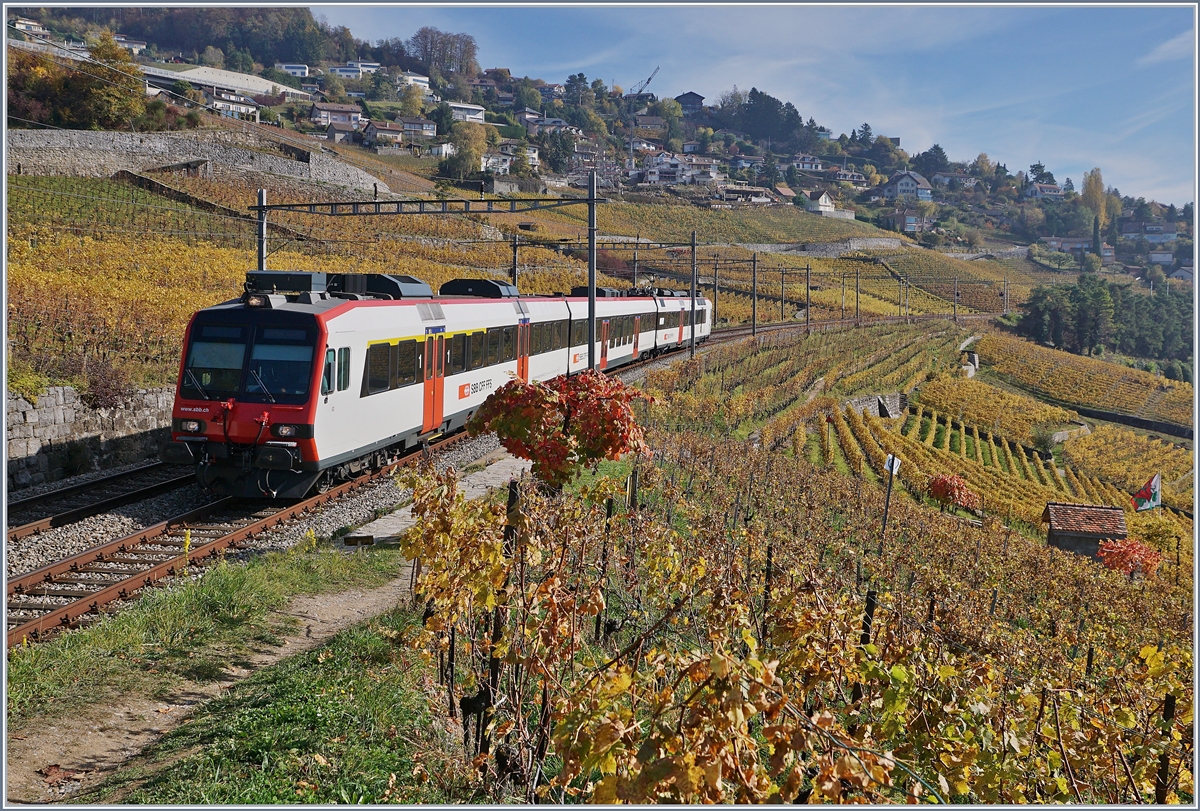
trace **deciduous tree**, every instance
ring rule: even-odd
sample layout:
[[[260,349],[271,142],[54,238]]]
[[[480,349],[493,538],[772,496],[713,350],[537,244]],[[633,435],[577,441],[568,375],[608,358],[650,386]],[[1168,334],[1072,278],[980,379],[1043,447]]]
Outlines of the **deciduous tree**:
[[[1102,227],[1108,223],[1108,215],[1106,210],[1108,202],[1101,171],[1098,167],[1084,174],[1079,200],[1096,214]]]

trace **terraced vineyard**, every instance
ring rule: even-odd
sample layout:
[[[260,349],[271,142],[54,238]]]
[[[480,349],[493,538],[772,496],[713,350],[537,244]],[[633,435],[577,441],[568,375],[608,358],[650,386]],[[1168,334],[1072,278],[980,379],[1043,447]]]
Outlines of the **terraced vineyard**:
[[[921,387],[921,403],[941,412],[953,415],[956,419],[984,427],[1026,443],[1032,443],[1036,429],[1043,426],[1057,428],[1078,418],[1075,412],[1047,405],[1033,398],[1011,393],[977,380],[946,375],[927,382]]]
[[[1152,438],[1118,426],[1102,425],[1087,435],[1071,439],[1063,444],[1063,457],[1079,470],[1129,491],[1136,492],[1157,473],[1162,474],[1162,495],[1164,503],[1191,512],[1193,499],[1194,456],[1190,448],[1159,438]]]
[[[1000,334],[988,334],[976,345],[981,361],[1008,380],[1041,397],[1064,404],[1125,414],[1191,427],[1194,389],[1189,383],[1166,380],[1143,371],[1040,346],[1030,342]]]

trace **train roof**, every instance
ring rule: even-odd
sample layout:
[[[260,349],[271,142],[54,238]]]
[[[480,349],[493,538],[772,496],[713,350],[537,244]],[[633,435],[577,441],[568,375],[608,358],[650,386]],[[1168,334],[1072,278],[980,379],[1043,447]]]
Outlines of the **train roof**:
[[[456,279],[444,284],[436,296],[425,282],[410,276],[387,274],[332,274],[302,271],[249,271],[242,296],[205,309],[221,311],[248,309],[264,309],[317,315],[355,301],[377,304],[459,303],[498,303],[502,301],[587,301],[587,287],[574,287],[570,294],[560,293],[549,295],[521,294],[516,286],[503,281],[484,279]],[[635,295],[613,288],[597,288],[597,298],[613,303],[623,300],[686,299],[688,292],[662,289],[632,291]]]

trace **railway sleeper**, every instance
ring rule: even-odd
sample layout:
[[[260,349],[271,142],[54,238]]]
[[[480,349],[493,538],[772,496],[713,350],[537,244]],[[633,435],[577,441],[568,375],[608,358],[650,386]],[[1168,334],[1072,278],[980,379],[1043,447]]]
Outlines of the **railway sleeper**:
[[[128,575],[124,573],[109,570],[94,573],[89,577],[78,574],[65,574],[55,575],[50,583],[55,584],[73,583],[104,586],[124,580]],[[133,570],[130,574],[136,574],[139,570]],[[107,575],[100,578],[93,575]]]
[[[102,584],[97,583],[98,589],[83,589],[64,587],[58,587],[54,585],[45,585],[32,588],[27,591],[26,595],[30,596],[84,598],[91,596],[99,591]]]
[[[116,576],[125,576],[137,574],[145,570],[141,568],[118,567],[120,568],[98,568],[94,566],[88,566],[86,567],[80,567],[77,571],[83,573],[108,574],[112,574]]]
[[[19,595],[14,595],[9,597],[6,604],[8,611],[29,611],[43,613],[58,607],[58,605],[51,605],[31,599],[25,598]],[[10,618],[9,625],[24,623],[28,618]]]
[[[110,557],[106,557],[102,562],[108,563],[135,564],[145,565],[160,562],[157,560],[149,559],[144,555],[161,555],[161,552],[149,551],[138,553],[142,556],[135,556],[115,555]],[[137,554],[137,549],[129,551]],[[139,572],[144,569],[138,569]]]

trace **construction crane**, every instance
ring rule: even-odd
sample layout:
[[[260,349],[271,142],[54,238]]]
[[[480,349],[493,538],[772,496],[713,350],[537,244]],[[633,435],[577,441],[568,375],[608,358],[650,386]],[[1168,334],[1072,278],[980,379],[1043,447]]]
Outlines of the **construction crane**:
[[[645,80],[632,88],[629,95],[636,96],[644,91],[646,87],[650,84],[652,80],[657,74],[660,68],[657,65],[652,74]]]

